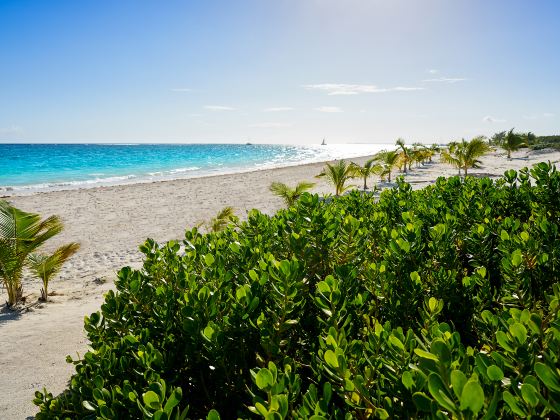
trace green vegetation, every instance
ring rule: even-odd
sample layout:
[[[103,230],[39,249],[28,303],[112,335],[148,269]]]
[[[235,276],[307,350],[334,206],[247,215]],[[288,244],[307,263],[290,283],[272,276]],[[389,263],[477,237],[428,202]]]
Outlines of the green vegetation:
[[[230,206],[226,206],[218,212],[216,216],[209,221],[209,222],[205,224],[209,231],[213,232],[217,232],[221,231],[230,223],[234,222],[234,223],[238,221],[238,217],[235,214],[234,208]]]
[[[332,164],[328,163],[325,166],[325,167],[321,173],[316,176],[319,177],[325,177],[329,183],[335,187],[335,195],[339,196],[351,187],[351,185],[346,185],[347,182],[354,177],[355,172],[353,166],[344,160],[340,160]]]
[[[560,149],[560,136],[556,135],[546,136],[536,136],[533,132],[521,133],[514,133],[512,128],[509,132],[505,131],[499,132],[494,134],[490,140],[490,144],[496,146],[501,146],[505,140],[507,135],[511,133],[517,137],[521,137],[526,144],[521,146],[522,147],[528,146],[530,148],[534,150],[538,150],[547,148],[556,149]]]
[[[43,283],[43,287],[41,290],[41,300],[46,301],[48,300],[48,285],[50,280],[59,272],[66,261],[79,250],[80,245],[76,243],[72,243],[59,247],[52,255],[40,254],[31,254],[29,257],[29,266],[31,270],[37,277],[41,279]]]
[[[379,164],[375,164],[375,159],[367,160],[363,166],[353,163],[351,164],[354,172],[354,177],[363,179],[363,189],[364,191],[368,190],[367,181],[368,178],[374,175],[381,175],[383,171],[383,167]]]
[[[513,128],[507,132],[499,146],[503,148],[503,149],[507,151],[507,158],[511,160],[511,152],[517,151],[522,147],[527,147],[527,140],[526,136],[518,133],[515,133]]]
[[[48,240],[62,231],[63,225],[58,217],[54,216],[42,220],[40,215],[32,213],[27,213],[12,206],[4,200],[0,200],[0,278],[8,296],[7,306],[12,308],[23,302],[23,293],[22,278],[24,270],[33,261],[37,261],[38,257],[32,254],[45,244]],[[46,295],[48,281],[58,270],[63,263],[71,254],[58,264],[57,263],[64,255],[63,246],[51,256],[48,264],[53,266],[44,272],[47,276],[39,276],[43,281],[43,290]],[[69,247],[73,247],[77,244],[70,244]]]
[[[273,182],[270,187],[270,191],[275,195],[281,197],[284,201],[287,207],[293,206],[303,193],[309,190],[315,186],[315,183],[305,182],[306,181],[298,183],[293,189],[287,185],[283,183],[279,182]]]
[[[441,153],[441,160],[458,168],[459,172],[463,169],[465,177],[469,168],[479,168],[480,162],[479,158],[488,153],[491,149],[484,137],[477,137],[468,142],[464,139],[460,142],[456,142],[450,143],[448,149]]]
[[[121,269],[114,291],[108,291],[100,311],[86,318],[85,326],[92,348],[80,359],[71,361],[77,369],[66,392],[54,398],[48,391],[36,393],[34,402],[41,408],[36,418],[142,418],[165,419],[204,418],[331,419],[368,418],[552,418],[560,415],[560,175],[550,164],[541,163],[530,170],[507,171],[501,180],[453,177],[416,191],[399,179],[395,188],[383,191],[378,200],[356,191],[329,201],[305,193],[294,206],[269,217],[257,211],[250,212],[246,221],[217,233],[202,234],[196,229],[186,231],[184,243],[170,242],[161,246],[151,239],[140,247],[146,258],[142,270]]]
[[[387,176],[388,182],[391,182],[391,177],[393,169],[398,166],[399,155],[397,151],[382,151],[375,156],[374,159],[381,164],[383,169],[381,176]]]

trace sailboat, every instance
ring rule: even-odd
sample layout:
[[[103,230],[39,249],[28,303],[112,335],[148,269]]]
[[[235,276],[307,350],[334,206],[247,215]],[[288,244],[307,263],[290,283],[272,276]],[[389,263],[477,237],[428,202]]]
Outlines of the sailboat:
[[[326,145],[326,143],[325,138],[323,138],[321,145],[324,145],[322,146]]]

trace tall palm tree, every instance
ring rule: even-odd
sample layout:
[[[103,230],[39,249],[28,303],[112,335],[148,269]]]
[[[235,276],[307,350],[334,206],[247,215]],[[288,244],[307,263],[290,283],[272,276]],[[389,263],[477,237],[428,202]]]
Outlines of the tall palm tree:
[[[518,149],[527,145],[527,141],[525,136],[518,133],[514,133],[513,127],[504,137],[500,145],[503,149],[507,151],[507,158],[511,160],[511,152],[517,151]]]
[[[391,182],[391,178],[392,170],[397,166],[399,158],[399,153],[396,151],[382,151],[377,154],[374,158],[376,161],[381,163],[383,170],[381,174],[383,176],[388,175],[388,182]]]
[[[441,152],[441,160],[458,168],[459,172],[462,170],[464,171],[464,176],[467,176],[469,168],[479,168],[481,161],[478,159],[488,153],[491,149],[484,137],[477,137],[468,142],[464,139],[460,142],[454,142],[449,144],[448,150]]]
[[[325,177],[329,183],[331,183],[335,188],[335,195],[338,196],[351,187],[345,185],[349,179],[353,178],[354,172],[352,165],[348,164],[345,160],[341,160],[333,164],[327,163],[325,167],[321,173],[316,176],[317,178],[321,177]]]
[[[287,207],[292,207],[301,196],[305,192],[309,190],[315,186],[315,183],[305,182],[306,181],[298,183],[293,189],[287,185],[283,183],[279,182],[273,182],[270,186],[270,191],[283,199]]]
[[[14,207],[5,201],[0,200],[0,277],[7,292],[8,298],[8,306],[13,307],[21,301],[23,292],[21,279],[23,270],[28,263],[29,256],[48,240],[62,231],[63,225],[58,217],[52,216],[42,220],[40,215],[32,213],[25,212]]]
[[[383,167],[379,164],[375,164],[375,157],[365,162],[364,167],[354,163],[352,165],[354,172],[354,177],[363,179],[363,190],[365,191],[368,189],[367,184],[367,180],[370,176],[375,175],[380,175],[383,171]]]
[[[32,272],[43,281],[43,287],[41,290],[41,298],[44,302],[48,300],[48,285],[50,280],[59,272],[66,261],[77,252],[80,247],[79,243],[72,243],[59,247],[52,255],[36,254],[31,254],[29,257],[29,265]]]

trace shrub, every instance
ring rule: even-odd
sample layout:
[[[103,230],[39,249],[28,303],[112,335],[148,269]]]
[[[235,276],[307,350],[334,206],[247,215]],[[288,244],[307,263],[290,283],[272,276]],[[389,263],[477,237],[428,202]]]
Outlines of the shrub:
[[[140,271],[123,268],[100,310],[84,321],[91,347],[81,360],[69,360],[77,367],[67,392],[55,398],[46,391],[36,393],[35,403],[41,408],[37,419],[73,417],[96,418],[233,418],[264,417],[268,419],[295,418],[477,418],[550,417],[560,415],[560,254],[560,174],[550,164],[540,163],[530,170],[507,171],[502,179],[440,178],[435,184],[417,192],[400,179],[394,189],[384,191],[378,200],[356,192],[328,201],[307,193],[292,207],[269,217],[255,210],[249,213],[247,221],[218,233],[202,234],[196,229],[187,231],[183,243],[171,242],[161,246],[149,239],[141,248],[146,258]]]

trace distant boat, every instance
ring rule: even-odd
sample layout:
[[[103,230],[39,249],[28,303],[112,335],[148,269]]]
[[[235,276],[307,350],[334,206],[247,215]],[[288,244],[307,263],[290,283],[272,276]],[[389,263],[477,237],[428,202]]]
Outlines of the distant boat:
[[[252,145],[252,143],[251,142],[247,142],[246,145]]]
[[[325,138],[323,138],[321,145],[324,145],[322,146],[326,145],[326,143]]]

